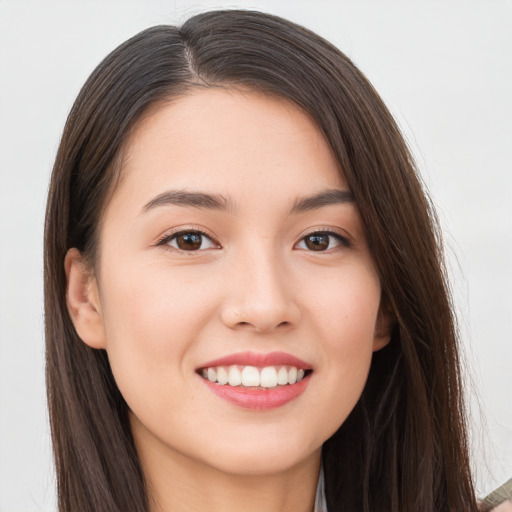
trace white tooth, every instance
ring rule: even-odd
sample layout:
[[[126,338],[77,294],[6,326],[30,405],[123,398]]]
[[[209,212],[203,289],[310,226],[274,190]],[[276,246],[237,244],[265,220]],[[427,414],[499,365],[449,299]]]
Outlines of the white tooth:
[[[201,372],[203,378],[207,379],[208,377],[208,370],[205,368],[203,368]]]
[[[208,380],[210,380],[212,382],[216,382],[217,378],[216,372],[214,368],[208,368]]]
[[[229,379],[228,374],[225,368],[223,367],[218,367],[216,371],[217,371],[217,382],[222,385],[223,385],[227,384]]]
[[[305,371],[303,369],[299,369],[297,373],[297,382],[300,382],[304,377]]]
[[[277,384],[281,385],[285,385],[288,384],[288,372],[285,366],[281,367],[277,373]]]
[[[262,387],[269,388],[277,386],[278,381],[277,378],[277,373],[275,367],[264,367],[261,372],[260,379],[260,384]]]
[[[242,372],[242,385],[248,387],[255,387],[260,386],[260,375],[258,369],[252,366],[245,366]]]
[[[297,379],[297,368],[292,366],[292,367],[289,368],[288,377],[288,383],[291,384],[292,384],[296,383]]]
[[[237,366],[234,365],[229,367],[228,382],[230,386],[238,386],[240,385],[242,381],[241,377],[241,373]]]

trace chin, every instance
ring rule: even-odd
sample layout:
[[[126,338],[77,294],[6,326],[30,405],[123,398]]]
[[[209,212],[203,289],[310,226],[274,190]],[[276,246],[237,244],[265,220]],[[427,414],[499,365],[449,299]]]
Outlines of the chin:
[[[224,473],[242,476],[262,476],[284,472],[300,466],[304,461],[312,457],[320,457],[322,443],[320,439],[310,440],[288,435],[270,436],[254,436],[250,439],[227,439],[225,443],[216,443],[215,452],[203,453],[204,461],[210,466]]]
[[[297,453],[289,453],[281,451],[277,453],[262,453],[250,452],[234,454],[232,457],[227,455],[223,458],[217,459],[212,466],[217,470],[223,473],[242,477],[246,476],[251,477],[274,475],[292,470],[300,466],[305,460],[315,456],[320,456],[321,447],[312,453],[297,455]]]

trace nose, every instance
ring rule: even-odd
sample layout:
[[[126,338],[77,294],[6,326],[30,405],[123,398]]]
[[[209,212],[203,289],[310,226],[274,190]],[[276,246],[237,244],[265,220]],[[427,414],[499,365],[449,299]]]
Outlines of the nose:
[[[232,265],[225,287],[226,292],[221,314],[223,323],[231,329],[251,330],[259,333],[263,333],[292,328],[298,323],[300,316],[300,310],[296,301],[294,290],[294,284],[286,265],[272,251],[268,251],[264,254],[260,251],[243,257],[236,264]]]

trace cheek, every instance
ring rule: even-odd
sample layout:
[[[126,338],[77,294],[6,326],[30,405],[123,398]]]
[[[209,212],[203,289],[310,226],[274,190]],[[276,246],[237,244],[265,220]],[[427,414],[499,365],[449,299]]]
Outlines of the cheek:
[[[321,341],[322,359],[320,367],[322,372],[323,392],[317,395],[334,433],[346,418],[359,399],[366,382],[372,358],[376,323],[380,302],[380,289],[379,282],[373,272],[354,268],[354,272],[346,272],[342,278],[326,282],[322,288],[317,290],[312,300],[315,305],[312,313],[315,318],[316,334]]]
[[[184,345],[191,339],[211,313],[215,299],[215,290],[210,286],[201,286],[201,280],[184,272],[160,271],[154,268],[142,266],[136,273],[133,266],[129,272],[117,272],[105,280],[104,293],[102,297],[103,316],[107,332],[107,343],[114,346],[120,339],[125,347],[129,342],[144,352],[172,350],[179,351],[180,346]]]
[[[379,281],[372,269],[363,266],[350,268],[338,275],[334,274],[318,283],[309,294],[307,309],[316,320],[317,327],[335,352],[365,352],[365,348],[371,347],[373,342],[377,317],[380,304],[381,291]]]
[[[197,283],[186,277],[180,279],[178,273],[158,272],[153,269],[143,269],[135,273],[132,268],[130,274],[119,272],[104,279],[102,302],[107,344],[107,351],[113,374],[120,390],[132,409],[137,409],[137,403],[147,401],[144,407],[152,407],[153,401],[147,397],[157,397],[172,390],[185,381],[182,377],[190,371],[189,356],[202,328],[215,312],[215,291],[210,287],[208,291],[198,288]],[[183,401],[190,397],[186,388],[173,395]]]

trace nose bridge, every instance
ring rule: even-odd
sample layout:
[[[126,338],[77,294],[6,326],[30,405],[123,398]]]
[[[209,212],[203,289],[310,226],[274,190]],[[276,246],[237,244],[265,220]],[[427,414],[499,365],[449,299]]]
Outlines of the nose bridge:
[[[268,331],[280,326],[292,326],[298,319],[298,310],[293,293],[293,284],[289,276],[289,270],[284,259],[271,240],[265,239],[256,244],[252,244],[237,255],[236,261],[232,262],[232,270],[223,315],[224,322],[231,328],[239,327],[252,328],[259,332]]]

